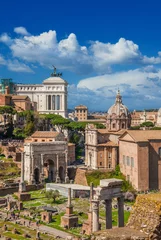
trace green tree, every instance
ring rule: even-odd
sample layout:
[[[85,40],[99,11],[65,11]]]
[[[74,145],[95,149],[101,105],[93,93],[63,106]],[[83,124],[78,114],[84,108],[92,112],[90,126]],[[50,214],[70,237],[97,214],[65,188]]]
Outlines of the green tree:
[[[14,134],[15,138],[21,139],[25,138],[25,135],[23,129],[19,128],[15,128],[13,131],[13,136]]]
[[[55,202],[58,197],[59,199],[60,195],[60,194],[58,190],[48,190],[50,191],[46,191],[45,196],[45,197],[49,199],[53,199],[53,202]]]
[[[30,122],[26,124],[24,128],[24,133],[27,137],[33,134],[34,130],[34,122]]]
[[[150,121],[146,121],[148,122],[143,122],[143,123],[139,125],[142,127],[154,127],[154,124]]]

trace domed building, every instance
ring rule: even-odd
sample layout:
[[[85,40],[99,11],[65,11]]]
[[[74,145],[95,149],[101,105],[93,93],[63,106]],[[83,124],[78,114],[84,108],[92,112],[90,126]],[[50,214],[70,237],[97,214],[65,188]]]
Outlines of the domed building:
[[[120,92],[118,89],[118,92],[116,96],[115,104],[110,107],[108,111],[107,118],[107,129],[111,131],[118,131],[122,129],[128,129],[130,127],[131,123],[131,117],[128,108],[123,104],[122,99],[122,95],[121,97]]]

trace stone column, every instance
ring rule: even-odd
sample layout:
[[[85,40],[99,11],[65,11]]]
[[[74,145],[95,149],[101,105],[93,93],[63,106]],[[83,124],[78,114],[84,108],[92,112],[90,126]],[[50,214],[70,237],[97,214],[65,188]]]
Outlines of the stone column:
[[[124,227],[124,197],[122,196],[118,198],[117,197],[118,203],[118,227]]]
[[[31,176],[31,184],[35,184],[34,171],[34,155],[33,153],[31,159],[32,157],[32,163]]]
[[[89,211],[91,212],[92,211],[92,207],[93,193],[93,182],[91,182],[90,185],[90,207]]]
[[[56,183],[60,183],[59,170],[59,156],[60,155],[56,154],[57,165],[56,176]]]
[[[92,232],[95,232],[99,230],[99,200],[92,200]]]
[[[117,164],[117,149],[118,148],[114,147],[112,149],[112,167],[114,170]]]
[[[41,182],[44,183],[44,154],[41,154]]]
[[[112,199],[108,199],[106,200],[105,201],[106,215],[106,229],[111,229],[112,227]]]
[[[65,163],[66,167],[65,178],[65,183],[69,183],[68,170],[67,168],[68,164],[68,152],[66,149],[65,154]]]
[[[71,188],[68,188],[68,205],[66,206],[71,207]]]
[[[24,158],[25,152],[22,152],[21,155],[21,181],[19,185],[19,192],[25,192],[26,190],[26,185],[24,181]]]

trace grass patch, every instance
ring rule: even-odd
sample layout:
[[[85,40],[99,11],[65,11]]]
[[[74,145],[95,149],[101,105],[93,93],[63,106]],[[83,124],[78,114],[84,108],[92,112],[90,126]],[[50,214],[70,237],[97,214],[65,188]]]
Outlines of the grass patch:
[[[135,191],[130,182],[126,181],[126,180],[125,176],[121,173],[119,166],[116,166],[116,167],[115,171],[109,172],[107,172],[99,170],[95,170],[91,172],[87,173],[89,172],[86,173],[87,182],[89,186],[92,181],[95,187],[96,187],[100,184],[100,180],[102,179],[115,178],[123,180],[122,191],[125,192],[129,191],[134,192],[135,192]]]

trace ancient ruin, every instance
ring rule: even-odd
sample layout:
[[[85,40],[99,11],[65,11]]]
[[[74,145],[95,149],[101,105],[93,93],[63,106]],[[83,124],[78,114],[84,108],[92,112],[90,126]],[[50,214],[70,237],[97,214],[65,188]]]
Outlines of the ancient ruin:
[[[114,179],[106,179],[100,180],[100,186],[99,186],[95,189],[95,193],[93,195],[93,185],[91,185],[90,204],[90,210],[88,214],[88,221],[83,224],[83,226],[82,230],[87,234],[91,234],[92,232],[96,232],[100,230],[101,228],[99,221],[99,202],[103,200],[105,204],[106,212],[106,229],[111,229],[112,227],[112,200],[113,198],[117,198],[118,204],[118,227],[124,227],[124,199],[123,194],[121,190],[122,182],[124,181],[116,179],[112,178]]]
[[[77,227],[78,225],[78,215],[77,217],[74,213],[73,215],[73,207],[71,203],[71,188],[68,188],[68,203],[66,209],[66,213],[65,215],[61,217],[61,226],[65,227],[66,228]]]

